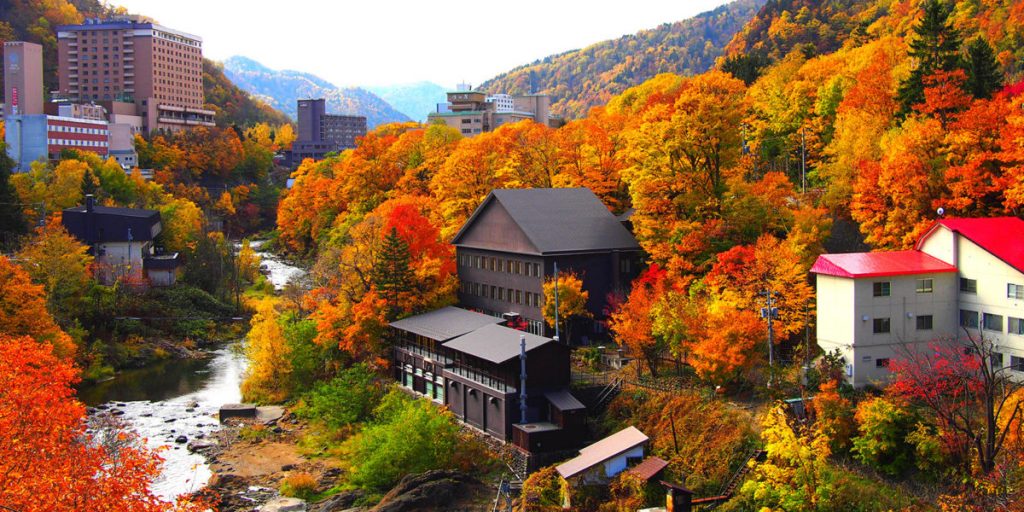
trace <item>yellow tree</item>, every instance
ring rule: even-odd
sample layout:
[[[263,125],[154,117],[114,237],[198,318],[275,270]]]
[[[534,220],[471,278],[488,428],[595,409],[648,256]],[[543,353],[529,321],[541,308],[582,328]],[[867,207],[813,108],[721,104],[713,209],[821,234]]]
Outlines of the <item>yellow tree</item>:
[[[244,400],[262,403],[274,403],[284,401],[288,396],[291,370],[289,357],[290,349],[284,334],[284,330],[278,321],[277,298],[268,297],[255,300],[253,305],[255,312],[250,322],[250,330],[246,338],[246,351],[249,361],[249,365],[241,387]]]
[[[63,358],[70,358],[75,354],[76,348],[72,340],[56,323],[47,310],[45,291],[42,285],[33,284],[27,273],[4,256],[0,256],[0,288],[3,292],[0,296],[0,332],[14,336],[29,336],[38,341],[50,343],[54,349],[54,353]]]
[[[80,309],[89,287],[93,281],[91,269],[93,258],[89,253],[88,247],[69,234],[62,225],[59,218],[54,218],[45,226],[37,228],[31,239],[17,254],[17,259],[35,283],[42,285],[46,291],[48,309],[61,325],[69,326]]]
[[[237,261],[239,276],[244,280],[248,282],[253,283],[258,279],[261,262],[260,256],[255,253],[248,239],[244,239],[241,244],[241,247],[238,253]]]
[[[274,142],[278,149],[285,150],[291,149],[291,146],[297,137],[293,127],[291,124],[282,124],[277,127],[274,133]]]
[[[570,343],[572,339],[571,332],[574,318],[589,318],[593,315],[586,308],[589,297],[589,292],[583,289],[583,281],[576,273],[571,271],[560,271],[557,280],[557,292],[558,302],[557,317],[563,342]],[[555,296],[556,280],[553,276],[546,279],[543,285],[544,302],[542,311],[547,324],[551,327],[555,328]]]

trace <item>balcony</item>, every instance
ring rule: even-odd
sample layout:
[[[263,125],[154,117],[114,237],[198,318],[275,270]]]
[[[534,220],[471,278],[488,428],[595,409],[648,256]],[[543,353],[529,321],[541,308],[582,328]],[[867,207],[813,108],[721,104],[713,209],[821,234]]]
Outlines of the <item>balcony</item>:
[[[396,351],[403,352],[421,357],[430,360],[434,363],[439,365],[446,366],[452,363],[452,359],[442,355],[415,345],[402,345],[394,347]]]
[[[127,58],[128,54],[132,54],[134,53],[134,49],[129,47],[125,47],[123,50],[123,52],[126,56]]]
[[[504,380],[479,371],[473,368],[458,364],[446,367],[445,371],[502,393],[514,393],[517,391],[515,387],[506,384]]]

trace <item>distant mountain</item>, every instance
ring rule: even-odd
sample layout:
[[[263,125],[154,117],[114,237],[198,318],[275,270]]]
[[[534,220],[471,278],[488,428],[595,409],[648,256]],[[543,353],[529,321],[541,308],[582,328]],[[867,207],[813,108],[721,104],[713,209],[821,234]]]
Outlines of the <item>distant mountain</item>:
[[[384,86],[374,86],[366,88],[386,101],[395,108],[413,120],[425,121],[428,114],[436,109],[436,104],[445,102],[447,89],[434,83],[425,81],[415,83]]]
[[[264,100],[274,107],[288,114],[294,119],[296,115],[296,100],[307,98],[322,98],[326,99],[328,113],[366,116],[369,128],[385,123],[410,121],[410,118],[373,93],[358,87],[341,88],[315,75],[291,70],[273,70],[250,58],[239,56],[227,58],[223,65],[225,73],[232,81],[251,94]]]
[[[697,74],[709,70],[733,37],[759,10],[767,0],[738,0],[686,20],[664,24],[657,28],[598,43],[583,49],[550,56],[500,75],[481,84],[479,88],[487,92],[516,94],[545,93],[552,96],[552,112],[570,118],[581,117],[593,106],[605,104],[611,97],[660,73]]]
[[[259,123],[267,123],[273,125],[278,125],[292,122],[290,118],[282,112],[274,108],[262,98],[252,96],[240,88],[225,76],[224,70],[220,64],[203,58],[203,85],[206,108],[216,111],[215,120],[219,126],[237,125],[241,127],[246,127]]]

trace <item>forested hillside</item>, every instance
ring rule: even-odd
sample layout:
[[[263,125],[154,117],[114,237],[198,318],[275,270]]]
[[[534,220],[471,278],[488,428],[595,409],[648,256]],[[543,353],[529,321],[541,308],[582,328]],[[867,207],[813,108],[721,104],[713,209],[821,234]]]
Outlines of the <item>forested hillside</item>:
[[[48,92],[58,89],[57,69],[57,43],[55,27],[59,25],[80,23],[85,17],[100,17],[113,14],[125,14],[125,9],[90,0],[0,0],[0,42],[11,40],[22,40],[41,44],[44,48],[44,90]],[[204,90],[206,107],[217,112],[216,122],[224,126],[234,124],[245,127],[260,123],[279,124],[287,122],[287,118],[269,106],[250,97],[231,82],[216,65],[204,59]],[[0,87],[4,84],[0,72]]]
[[[386,123],[410,121],[408,117],[374,94],[359,87],[339,87],[315,75],[291,70],[273,70],[247,57],[234,56],[224,62],[223,68],[228,77],[242,88],[254,95],[264,98],[275,107],[295,118],[298,99],[311,98],[325,98],[328,114],[364,115],[370,128]]]
[[[544,93],[552,95],[552,112],[570,118],[582,117],[591,107],[605,104],[615,95],[660,73],[694,75],[708,70],[722,54],[725,46],[763,4],[765,0],[737,0],[728,4],[690,19],[665,24],[657,28],[556,55],[514,69],[481,84],[480,89],[490,92],[516,94]]]

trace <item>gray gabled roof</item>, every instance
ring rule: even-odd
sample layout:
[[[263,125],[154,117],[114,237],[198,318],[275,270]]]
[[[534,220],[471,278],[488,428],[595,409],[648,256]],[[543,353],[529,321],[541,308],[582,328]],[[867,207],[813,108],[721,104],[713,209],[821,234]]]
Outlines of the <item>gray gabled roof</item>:
[[[556,470],[562,477],[567,479],[575,476],[593,467],[617,456],[638,446],[644,445],[649,439],[644,433],[634,427],[630,426],[618,432],[580,450],[580,455],[557,466]]]
[[[520,356],[520,337],[525,335],[527,352],[554,341],[550,338],[544,337],[498,325],[494,324],[484,326],[444,343],[444,347],[498,364]]]
[[[451,306],[396,321],[389,323],[392,327],[438,341],[445,341],[473,331],[487,325],[501,323],[503,319]]]
[[[452,241],[453,245],[460,245],[460,240],[481,213],[491,201],[497,201],[502,205],[522,231],[542,254],[585,252],[608,250],[640,250],[637,241],[591,190],[586,188],[494,189],[467,221]]]
[[[569,390],[565,389],[556,390],[545,392],[544,395],[551,404],[561,411],[568,411],[586,409],[585,405],[573,396]]]

